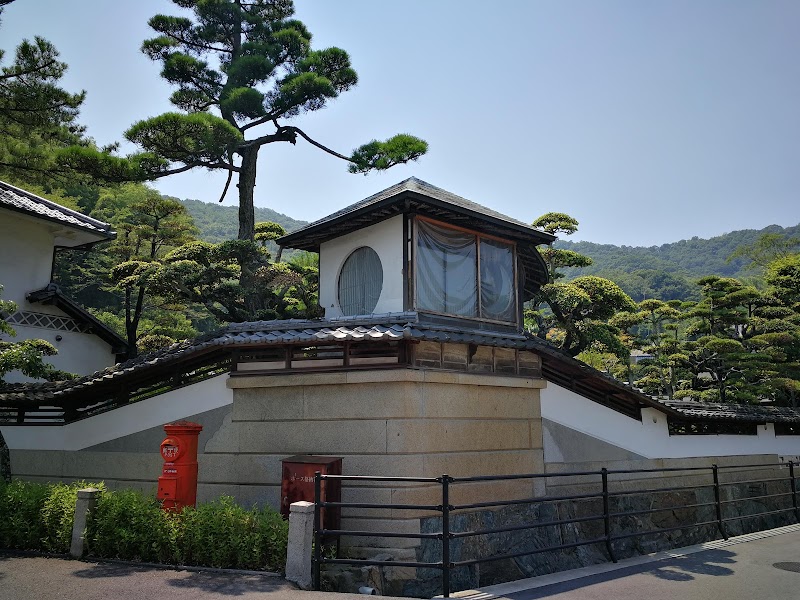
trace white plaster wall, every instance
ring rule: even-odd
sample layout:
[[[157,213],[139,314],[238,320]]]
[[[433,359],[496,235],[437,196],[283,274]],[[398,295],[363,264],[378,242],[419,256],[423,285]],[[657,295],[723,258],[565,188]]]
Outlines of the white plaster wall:
[[[13,327],[18,335],[12,341],[20,341],[28,339],[42,339],[51,343],[58,350],[58,354],[44,360],[61,370],[78,375],[85,375],[93,373],[115,364],[116,358],[110,345],[95,335],[88,333],[73,332],[14,324]],[[4,377],[8,383],[29,382],[34,380],[23,376],[18,372],[11,372]],[[57,310],[51,310],[48,314],[65,314]],[[55,341],[58,334],[63,338],[59,341]],[[38,310],[34,312],[44,312]]]
[[[37,310],[25,301],[25,294],[44,287],[50,282],[50,278],[54,238],[50,228],[44,223],[16,215],[14,212],[0,209],[0,282],[4,287],[2,299],[16,301],[20,310]],[[39,310],[39,312],[52,312],[47,310]]]
[[[13,450],[59,450],[76,451],[178,420],[203,412],[231,404],[233,400],[233,390],[226,388],[227,373],[219,376],[92,417],[59,427],[4,426],[0,428],[9,448]]]
[[[403,310],[403,216],[399,215],[382,222],[321,244],[320,249],[320,304],[325,310],[326,318],[343,316],[338,301],[338,279],[341,268],[348,256],[359,247],[369,246],[378,254],[383,268],[383,289],[373,313],[399,312]]]
[[[774,454],[791,457],[800,455],[800,436],[775,436],[773,424],[758,426],[758,436],[740,435],[689,435],[669,436],[666,415],[658,410],[650,408],[643,409],[641,422],[616,412],[548,381],[547,387],[541,391],[541,405],[542,417],[603,441],[648,458],[688,458],[693,457]],[[557,462],[558,452],[553,440],[544,439],[545,462]],[[590,455],[585,460],[593,460]]]
[[[55,306],[29,303],[24,296],[28,293],[42,288],[50,283],[54,237],[54,228],[42,221],[6,210],[0,210],[0,283],[4,286],[2,298],[16,302],[18,310],[64,316],[68,316]],[[59,351],[58,355],[45,359],[59,369],[80,375],[92,373],[115,363],[115,357],[110,346],[92,334],[63,331],[14,324],[17,337],[7,339],[18,341],[29,339],[43,339],[53,344]],[[32,381],[17,372],[6,375],[6,380],[10,383]],[[55,339],[58,334],[63,338],[59,343]]]

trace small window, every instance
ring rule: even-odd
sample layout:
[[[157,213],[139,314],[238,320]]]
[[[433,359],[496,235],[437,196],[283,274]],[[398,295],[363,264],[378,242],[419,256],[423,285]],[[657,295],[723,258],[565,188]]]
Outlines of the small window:
[[[343,314],[347,316],[371,314],[375,308],[381,293],[383,280],[383,270],[379,256],[372,248],[364,246],[351,253],[345,261],[340,272],[338,286],[339,304]]]

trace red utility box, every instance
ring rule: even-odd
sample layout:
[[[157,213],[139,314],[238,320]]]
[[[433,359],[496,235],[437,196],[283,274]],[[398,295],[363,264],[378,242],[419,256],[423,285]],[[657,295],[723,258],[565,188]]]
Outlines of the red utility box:
[[[288,519],[291,503],[299,501],[315,502],[314,486],[315,471],[319,471],[324,475],[342,475],[342,457],[336,457],[309,455],[297,455],[282,460],[281,514]],[[341,502],[341,480],[322,480],[321,485],[321,500],[329,502]],[[321,513],[321,529],[340,529],[340,507],[334,508],[322,508]]]
[[[198,437],[203,427],[199,424],[186,421],[180,421],[163,426],[168,437],[161,443],[161,454],[165,461],[163,467],[161,476],[158,480],[158,487],[157,498],[162,501],[162,509],[167,510],[179,510],[186,506],[194,506],[196,502],[198,467],[197,459]]]

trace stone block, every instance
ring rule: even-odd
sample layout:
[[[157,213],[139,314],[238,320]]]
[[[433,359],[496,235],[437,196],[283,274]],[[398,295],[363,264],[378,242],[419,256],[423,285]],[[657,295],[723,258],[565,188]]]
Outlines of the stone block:
[[[518,371],[519,375],[531,377],[541,377],[541,358],[533,352],[524,350],[520,350],[517,355],[518,367]]]
[[[290,505],[289,526],[286,567],[285,571],[287,580],[294,582],[302,589],[310,589],[312,585],[312,561],[311,561],[313,541],[314,505],[308,502],[297,502]]]
[[[529,420],[530,428],[530,448],[543,448],[543,436],[542,419],[539,418]]]
[[[424,456],[425,468],[422,472],[424,476],[436,477],[445,473],[452,476],[457,477],[535,473],[543,471],[543,462],[539,451],[529,449],[519,450],[484,452],[470,452],[429,454]]]
[[[348,371],[346,374],[346,380],[347,384],[363,383],[400,382],[419,382],[424,381],[424,372],[416,369],[404,368],[406,369],[393,369]]]
[[[494,420],[490,421],[446,419],[426,419],[424,420],[392,420],[387,422],[387,451],[391,453],[448,452],[506,450],[528,448],[530,434],[527,420]]]
[[[442,368],[462,371],[466,371],[469,361],[469,344],[442,343]]]
[[[236,501],[242,505],[248,507],[254,506],[265,507],[270,507],[277,511],[280,511],[281,501],[281,489],[280,485],[242,485],[238,487]]]
[[[244,452],[266,454],[316,454],[335,455],[357,453],[361,454],[382,453],[386,452],[386,420],[353,420],[351,421],[301,421],[269,422],[250,422],[238,423],[240,439],[239,451]]]
[[[373,455],[348,455],[343,458],[343,475],[362,475],[408,477],[421,476],[424,472],[424,454],[409,454],[400,456],[383,454]],[[350,481],[345,484],[351,486],[361,485],[359,482]]]
[[[369,536],[360,536],[356,538],[342,538],[345,546],[350,542],[361,547],[370,547],[383,548],[391,546],[399,549],[415,547],[419,545],[419,539],[411,538],[386,538],[379,534],[385,532],[410,533],[420,533],[420,519],[408,519],[404,520],[394,519],[379,519],[343,518],[341,525],[344,530],[375,532],[375,537]]]
[[[216,484],[198,483],[197,494],[197,504],[208,503],[218,499],[223,495],[230,496],[238,500],[239,498],[239,485],[231,484]]]
[[[384,505],[392,503],[392,489],[387,486],[381,487],[380,482],[374,482],[375,487],[369,487],[363,486],[355,487],[342,485],[342,501],[345,502],[379,504]],[[381,518],[388,518],[392,517],[391,509],[385,508],[346,508],[342,507],[342,518],[362,517]],[[344,485],[349,482],[343,482]]]
[[[236,389],[233,394],[234,398],[233,407],[233,421],[253,421],[303,419],[303,387],[276,387],[274,388],[254,388]]]
[[[422,387],[420,383],[388,380],[384,382],[350,383],[346,385],[326,386],[309,386],[305,388],[304,399],[304,419],[367,419],[412,418],[420,416],[422,401]]]
[[[343,371],[341,372],[325,373],[295,373],[283,375],[245,376],[238,376],[232,375],[227,381],[227,387],[234,389],[253,388],[263,388],[292,387],[308,385],[329,385],[342,384],[346,383],[347,373]]]
[[[478,373],[492,373],[494,369],[494,357],[493,348],[490,346],[478,346],[472,345],[470,348],[468,371]]]
[[[227,414],[219,427],[205,444],[199,448],[201,452],[216,453],[234,453],[240,451],[239,429],[239,425],[232,422],[232,412]]]
[[[13,476],[28,479],[34,477],[57,478],[62,477],[63,471],[63,465],[65,452],[56,450],[20,450],[10,449],[10,457]]]
[[[437,342],[423,341],[414,346],[414,361],[416,366],[432,368],[442,368],[442,353],[441,344]]]
[[[78,489],[76,501],[70,550],[70,555],[74,558],[81,558],[86,551],[85,532],[87,521],[94,510],[100,490],[93,488]]]
[[[452,383],[448,384],[431,382],[424,385],[424,417],[499,419],[527,419],[535,417],[539,410],[538,395],[537,391],[524,388],[492,387]]]
[[[496,347],[494,350],[494,358],[495,362],[494,369],[495,373],[500,374],[517,374],[517,366],[516,351],[513,349]]]
[[[63,476],[77,480],[95,481],[110,479],[124,480],[155,481],[160,476],[163,463],[163,459],[159,453],[158,448],[154,448],[152,453],[118,452],[112,452],[68,451],[63,453]]]

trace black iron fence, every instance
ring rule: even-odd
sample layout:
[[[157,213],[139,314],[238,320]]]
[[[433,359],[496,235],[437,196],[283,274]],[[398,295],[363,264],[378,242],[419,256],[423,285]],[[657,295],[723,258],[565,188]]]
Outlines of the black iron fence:
[[[452,477],[446,474],[436,478],[373,476],[315,475],[315,504],[313,574],[314,590],[320,590],[321,566],[327,564],[428,568],[441,570],[441,588],[443,597],[449,597],[451,589],[451,574],[454,569],[502,559],[512,559],[535,554],[595,544],[604,544],[610,559],[617,563],[612,541],[705,526],[714,526],[724,539],[728,539],[727,522],[790,513],[799,521],[798,494],[794,462],[781,463],[646,469],[609,470],[508,475],[498,476]],[[537,547],[516,552],[471,558],[463,560],[451,560],[451,542],[458,539],[495,534],[534,530],[545,527],[602,521],[604,535],[562,544]],[[451,530],[453,512],[577,500],[601,500],[602,512],[578,517],[455,532]],[[441,531],[432,533],[413,533],[325,529],[320,512],[324,509],[378,509],[423,511],[441,517]],[[329,557],[323,552],[324,541],[343,537],[398,538],[441,541],[441,553],[436,562],[381,560]],[[526,480],[544,480],[578,476],[580,489],[595,488],[583,493],[457,504],[451,504],[451,489],[460,484]],[[323,487],[326,480],[396,484],[435,484],[440,486],[440,504],[333,502],[324,500]],[[706,508],[713,518],[667,527],[635,532],[615,532],[615,523],[622,518],[693,508]],[[713,501],[669,504],[647,509],[612,511],[609,499],[642,494],[664,494],[678,492],[694,492],[704,488],[713,489]],[[653,477],[661,474],[672,477],[683,474],[708,478],[707,484],[641,488],[613,491],[609,490],[609,477],[638,475]],[[737,503],[756,500],[762,501],[782,499],[780,508],[747,514],[730,515],[726,508]],[[779,477],[764,477],[720,482],[721,473],[741,473],[744,469],[778,471]],[[732,486],[747,486],[757,494],[723,499],[722,490]],[[768,483],[787,489],[767,494]]]

